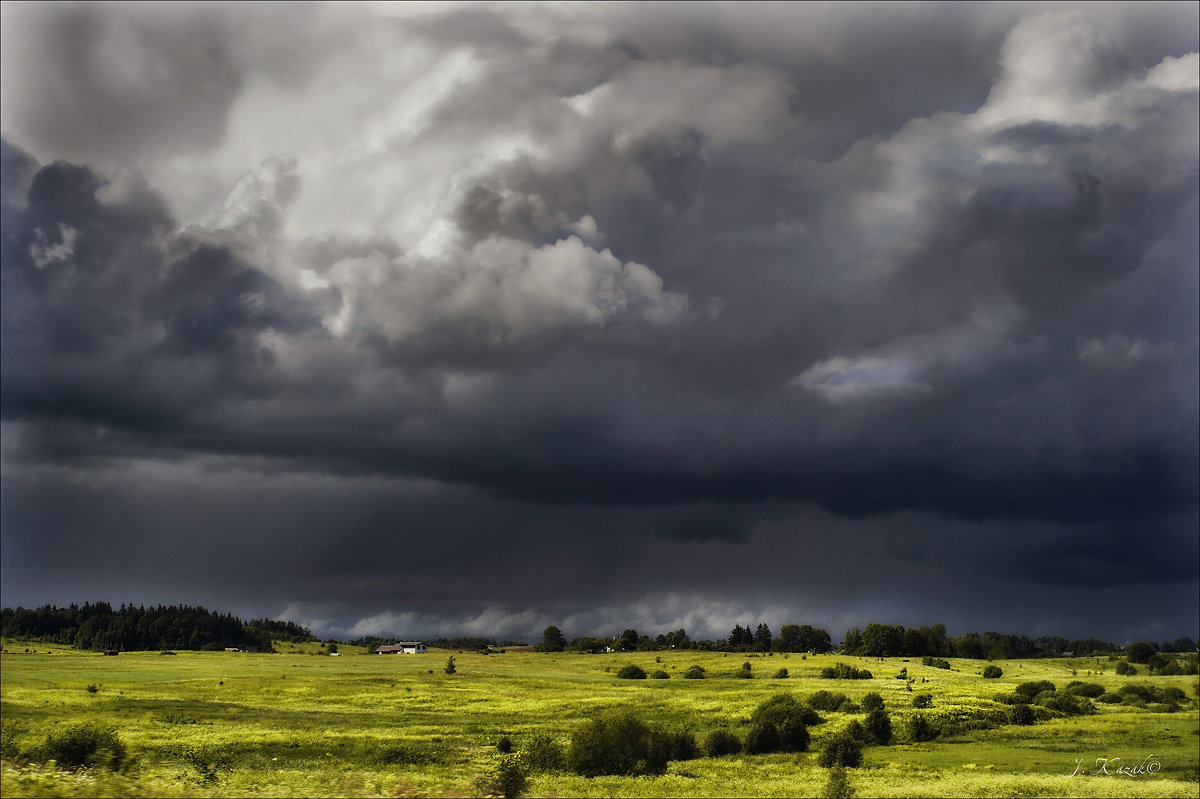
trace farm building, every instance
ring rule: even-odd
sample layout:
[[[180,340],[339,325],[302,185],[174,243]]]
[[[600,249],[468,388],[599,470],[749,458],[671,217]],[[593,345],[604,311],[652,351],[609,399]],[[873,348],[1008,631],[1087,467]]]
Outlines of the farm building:
[[[408,642],[400,642],[395,644],[382,646],[373,651],[377,654],[423,654],[427,653],[427,645],[423,642],[412,641]]]

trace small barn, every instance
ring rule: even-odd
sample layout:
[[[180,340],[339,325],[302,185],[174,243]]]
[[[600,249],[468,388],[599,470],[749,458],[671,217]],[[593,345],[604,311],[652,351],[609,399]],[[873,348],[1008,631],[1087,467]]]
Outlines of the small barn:
[[[373,651],[377,654],[423,654],[427,653],[427,647],[424,642],[414,641],[400,642],[394,644],[381,646]]]

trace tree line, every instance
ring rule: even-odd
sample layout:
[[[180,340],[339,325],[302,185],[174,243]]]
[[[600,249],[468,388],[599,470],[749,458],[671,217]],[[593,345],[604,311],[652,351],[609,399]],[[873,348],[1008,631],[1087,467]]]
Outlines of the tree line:
[[[979,659],[1045,658],[1069,654],[1074,656],[1107,655],[1120,652],[1122,647],[1095,638],[1069,639],[1059,636],[1030,637],[994,632],[948,635],[944,624],[925,625],[914,628],[876,623],[847,630],[839,647],[835,646],[826,630],[806,624],[783,624],[775,636],[765,622],[759,622],[756,627],[735,625],[726,639],[694,640],[681,628],[652,638],[631,628],[614,637],[582,636],[569,641],[556,625],[544,629],[542,642],[535,647],[538,651],[559,652],[652,651],[666,649],[691,649],[735,652],[826,653],[831,652],[864,657],[951,657]],[[1147,644],[1162,652],[1193,652],[1197,644],[1190,638],[1180,638],[1160,644]]]
[[[245,651],[273,652],[273,641],[307,641],[316,640],[309,630],[293,623],[262,619],[245,622],[228,613],[222,614],[200,607],[159,605],[150,608],[123,604],[115,611],[107,601],[62,607],[48,605],[34,609],[20,607],[0,609],[0,637],[71,645],[76,648],[96,651],[209,650],[235,647]]]

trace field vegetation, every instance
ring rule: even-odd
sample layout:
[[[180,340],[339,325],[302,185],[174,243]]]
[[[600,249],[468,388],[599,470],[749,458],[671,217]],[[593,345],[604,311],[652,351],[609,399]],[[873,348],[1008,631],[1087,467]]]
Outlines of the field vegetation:
[[[951,658],[928,664],[921,659],[683,650],[604,653],[430,650],[426,655],[372,656],[367,648],[342,644],[335,658],[325,642],[276,641],[276,654],[208,651],[128,652],[112,657],[55,644],[8,640],[0,653],[2,796],[598,796],[1107,796],[1196,797],[1200,788],[1200,748],[1197,677],[1193,674],[1117,673],[1128,658],[1115,656],[987,661]],[[621,679],[633,666],[654,679]]]

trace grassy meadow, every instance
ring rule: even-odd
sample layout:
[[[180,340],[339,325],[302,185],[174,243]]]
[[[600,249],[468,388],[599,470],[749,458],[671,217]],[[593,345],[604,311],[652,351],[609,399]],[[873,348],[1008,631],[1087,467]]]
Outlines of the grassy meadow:
[[[853,795],[887,797],[1019,796],[1196,797],[1200,791],[1200,724],[1196,676],[1119,676],[1109,658],[998,661],[1003,677],[984,680],[982,661],[950,659],[952,671],[923,665],[919,659],[737,654],[685,651],[583,655],[510,651],[500,654],[432,650],[426,655],[377,656],[348,645],[332,658],[316,644],[279,644],[279,655],[224,652],[124,653],[115,658],[46,644],[5,641],[0,659],[0,716],[4,756],[0,792],[5,797],[44,796],[344,796],[349,797],[482,796],[502,756],[496,745],[507,737],[517,751],[536,735],[550,735],[566,744],[579,724],[613,708],[631,710],[647,721],[692,731],[701,743],[713,729],[742,733],[758,703],[782,691],[803,699],[820,690],[841,692],[857,703],[870,691],[882,694],[898,742],[865,748],[862,767],[845,769]],[[801,754],[735,755],[672,762],[663,776],[586,778],[563,772],[530,774],[525,795],[558,797],[825,796],[831,772],[816,762],[822,743],[863,713],[822,711],[825,723],[811,727],[811,748]],[[1096,704],[1096,714],[1042,720],[1031,726],[987,726],[1010,710],[993,698],[1029,680],[1050,680],[1060,689],[1073,680],[1096,682],[1113,692],[1128,683],[1179,688],[1187,698],[1174,713],[1163,705]],[[129,755],[120,769],[72,772],[29,756],[54,731],[84,720],[114,727]],[[943,720],[943,734],[931,742],[907,742],[907,719],[918,712]],[[820,669],[841,662],[872,671],[871,680],[821,680]],[[670,674],[670,679],[620,680],[615,673],[627,663]],[[695,663],[707,670],[702,681],[682,678]],[[923,693],[932,696],[930,707],[919,712],[912,702]],[[752,680],[734,678],[744,662],[751,663]],[[1108,774],[1098,773],[1098,758],[1109,758]],[[444,673],[451,654],[458,672]]]

